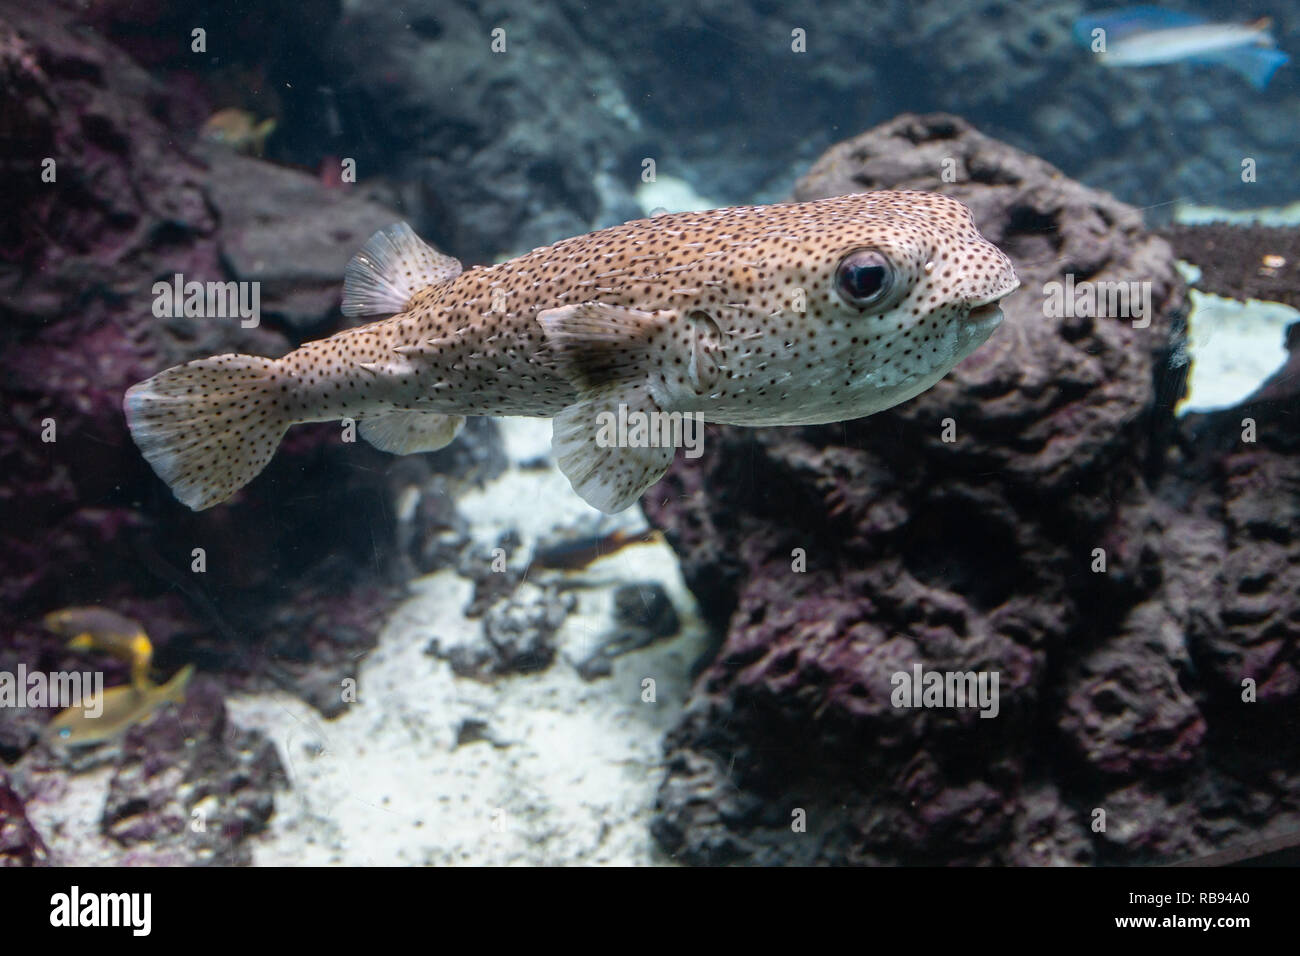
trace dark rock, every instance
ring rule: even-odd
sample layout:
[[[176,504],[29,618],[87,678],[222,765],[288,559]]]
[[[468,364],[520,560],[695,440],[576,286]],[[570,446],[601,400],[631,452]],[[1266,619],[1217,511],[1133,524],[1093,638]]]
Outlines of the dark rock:
[[[448,662],[456,676],[488,681],[503,675],[530,673],[546,669],[553,663],[556,655],[554,635],[577,603],[572,594],[546,590],[532,589],[526,592],[517,590],[497,600],[488,607],[482,621],[482,638],[446,643],[436,638],[429,643],[425,653]]]
[[[676,634],[680,627],[680,618],[661,583],[654,581],[623,583],[616,588],[613,597],[614,628],[602,641],[593,653],[577,665],[578,672],[586,681],[612,675],[612,658],[649,646],[656,640]]]
[[[1300,418],[1295,400],[1300,336],[1300,323],[1288,331],[1289,362],[1237,408],[1187,416],[1177,452],[1181,466],[1178,480],[1166,479],[1163,495],[1183,512],[1193,512],[1199,532],[1170,538],[1195,543],[1199,573],[1183,587],[1190,608],[1187,643],[1206,692],[1228,710],[1222,717],[1255,739],[1270,740],[1278,723],[1294,726],[1293,707],[1300,694],[1300,534]],[[1238,265],[1243,272],[1253,267],[1248,259]]]
[[[1177,861],[1195,857],[1207,851],[1206,843],[1195,835],[1196,811],[1190,804],[1174,802],[1158,789],[1142,783],[1133,783],[1106,796],[1103,802],[1106,811],[1105,828],[1099,834],[1109,852],[1121,859],[1151,861]]]
[[[151,719],[128,732],[115,765],[101,822],[103,833],[125,847],[147,846],[151,854],[171,855],[178,862],[234,866],[252,862],[247,839],[265,829],[274,809],[274,792],[287,786],[287,779],[273,743],[258,731],[236,729],[227,724],[222,694],[212,682],[200,678],[192,684],[184,704],[163,706]]]
[[[480,485],[497,477],[505,471],[509,464],[496,420],[484,417],[470,417],[457,439],[443,449],[419,456],[408,456],[407,460],[424,461],[434,474],[450,476]]]
[[[517,592],[511,599],[498,602],[489,609],[483,620],[483,633],[495,653],[496,659],[489,669],[492,674],[525,673],[541,670],[550,666],[555,656],[554,635],[577,603],[572,594],[547,590],[532,600],[523,599]]]
[[[419,0],[409,6],[352,5],[334,31],[331,59],[342,68],[349,86],[365,91],[373,116],[368,133],[378,150],[371,165],[400,169],[400,178],[418,184],[423,231],[452,254],[474,263],[588,231],[593,221],[613,219],[610,202],[625,212],[639,170],[618,145],[635,143],[637,122],[616,80],[612,62],[566,22],[569,14],[556,8],[520,6],[508,12],[471,4]],[[597,187],[592,173],[612,173],[620,162],[626,164],[618,199],[607,199]],[[494,38],[506,46],[494,53]]]
[[[1197,758],[1206,733],[1205,721],[1193,701],[1181,686],[1176,665],[1179,655],[1185,663],[1187,656],[1179,623],[1156,603],[1136,606],[1121,627],[1126,632],[1073,662],[1064,682],[1069,689],[1059,721],[1061,732],[1074,743],[1079,756],[1097,770],[1135,779],[1178,770]]]
[[[1256,393],[1249,398],[1248,402],[1264,402],[1275,408],[1279,402],[1288,402],[1293,408],[1295,400],[1300,396],[1300,322],[1290,324],[1286,331],[1285,347],[1288,351],[1288,359],[1260,388]]]
[[[1222,632],[1207,635],[1202,647],[1214,669],[1230,685],[1239,689],[1244,677],[1256,682],[1261,703],[1300,700],[1300,536],[1300,455],[1281,456],[1266,448],[1255,450],[1245,448],[1222,461],[1228,551],[1222,569],[1224,588],[1219,616]]]
[[[674,857],[710,865],[727,864],[752,854],[752,848],[731,831],[726,821],[740,821],[757,814],[759,803],[756,797],[742,793],[727,780],[722,763],[685,750],[674,754],[667,768],[667,776],[656,802],[656,815],[651,824],[651,832],[665,852]]]
[[[667,637],[676,633],[680,626],[680,620],[662,584],[655,581],[620,584],[613,595],[615,621],[620,626],[647,633],[652,638]]]
[[[411,503],[407,504],[399,497],[397,528],[398,546],[411,563],[413,573],[427,574],[444,567],[453,566],[469,542],[468,523],[458,510],[447,482],[441,476],[437,476],[422,487],[410,484]]]
[[[1182,858],[1295,819],[1296,782],[1280,774],[1295,688],[1297,588],[1297,418],[1283,399],[1176,423],[1172,407],[1182,393],[1185,292],[1167,243],[1147,232],[1137,211],[1070,181],[1049,165],[978,134],[952,116],[905,116],[832,149],[797,186],[801,200],[874,187],[945,191],[968,203],[982,232],[1012,256],[1024,287],[1006,302],[1004,327],[936,387],[899,408],[842,425],[776,430],[710,429],[711,453],[695,462],[680,460],[642,502],[683,558],[684,574],[726,639],[697,682],[687,713],[671,734],[655,832],[666,851],[689,862],[1121,863]],[[1154,311],[1149,328],[1115,317],[1067,318],[1044,308],[1047,286],[1071,273],[1080,281],[1150,282]],[[973,708],[896,706],[895,680],[926,672],[998,676],[996,718],[983,720]],[[1241,417],[1251,412],[1268,438],[1242,445]],[[1243,677],[1257,680],[1259,703],[1241,701]],[[807,812],[807,832],[791,830],[793,808]],[[956,442],[941,440],[945,417],[957,426]],[[1093,830],[1098,808],[1107,812],[1108,831]],[[950,159],[958,181],[943,182],[944,159]]]
[[[509,466],[496,422],[490,418],[469,418],[456,441],[436,452],[396,458],[388,471],[388,485],[392,490],[395,523],[394,544],[406,578],[429,573],[448,567],[463,568],[470,541],[467,522],[457,508],[455,494],[468,484],[480,485],[497,477]],[[468,576],[474,577],[482,571],[476,567]]]
[[[611,657],[598,650],[576,664],[575,670],[583,680],[592,681],[611,676],[613,672],[613,665]]]
[[[1036,787],[1027,787],[1021,794],[1019,811],[1016,817],[1007,862],[1014,866],[1056,866],[1085,865],[1094,862],[1095,852],[1086,826],[1053,785],[1047,784]]]
[[[27,818],[24,801],[11,785],[8,775],[4,770],[0,770],[0,867],[13,866],[34,866],[49,864],[49,854],[39,834]]]
[[[520,551],[520,540],[516,531],[508,530],[499,536],[495,546],[491,548],[473,547],[467,548],[462,552],[457,567],[457,574],[474,582],[474,591],[464,613],[469,618],[480,617],[495,603],[514,594],[525,575],[526,566],[510,562]]]
[[[23,666],[29,674],[35,672],[47,673],[63,670],[80,670],[74,655],[65,651],[61,641],[52,639],[36,622],[24,622],[13,629],[0,644],[0,673],[16,677]],[[0,706],[0,759],[9,764],[15,763],[23,753],[36,744],[45,725],[57,711],[51,708],[27,707],[25,699],[17,702],[18,706]],[[110,684],[123,676],[124,669],[111,663],[101,668],[105,674],[105,683]]]
[[[426,653],[447,661],[456,676],[469,678],[486,679],[497,659],[490,646],[476,644],[456,644],[444,651],[436,644],[426,649]]]
[[[503,743],[497,739],[486,721],[471,718],[467,718],[458,725],[457,732],[456,747],[479,742],[486,742],[497,748],[509,747],[509,743]]]
[[[1257,708],[1265,712],[1248,721],[1256,733],[1267,733],[1272,722],[1293,720],[1290,709],[1300,697],[1300,534],[1300,420],[1285,368],[1237,408],[1186,417],[1187,434],[1183,444],[1185,483],[1196,482],[1203,490],[1197,509],[1213,522],[1213,535],[1204,533],[1206,569],[1198,580],[1200,609],[1188,631],[1188,644],[1207,688],[1240,719]],[[1300,336],[1291,336],[1292,358],[1300,352],[1295,346]],[[1242,699],[1253,694],[1258,704],[1251,705]]]
[[[262,313],[295,329],[318,327],[337,316],[341,293],[341,278],[348,262],[373,233],[402,219],[394,210],[360,199],[350,191],[323,188],[319,181],[303,174],[239,155],[221,146],[202,144],[198,151],[209,168],[204,191],[220,216],[217,249],[221,264],[231,279],[260,283]]]
[[[327,578],[316,587],[302,590],[281,600],[265,623],[264,638],[256,652],[262,670],[270,679],[270,684],[294,692],[329,717],[338,716],[346,707],[345,686],[355,686],[361,661],[367,651],[374,647],[384,608],[393,605],[399,592],[394,588],[336,581],[333,587]]]

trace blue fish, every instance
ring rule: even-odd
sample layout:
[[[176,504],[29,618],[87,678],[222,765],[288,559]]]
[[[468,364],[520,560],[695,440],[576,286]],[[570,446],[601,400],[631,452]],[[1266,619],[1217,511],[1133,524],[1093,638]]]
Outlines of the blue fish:
[[[1257,89],[1263,89],[1278,68],[1289,61],[1289,55],[1275,48],[1267,18],[1250,24],[1216,23],[1195,15],[1149,6],[1136,7],[1100,12],[1079,18],[1073,25],[1073,35],[1081,46],[1092,50],[1098,29],[1105,48],[1094,50],[1103,64],[1109,66],[1140,66],[1185,62],[1225,66],[1241,74]]]

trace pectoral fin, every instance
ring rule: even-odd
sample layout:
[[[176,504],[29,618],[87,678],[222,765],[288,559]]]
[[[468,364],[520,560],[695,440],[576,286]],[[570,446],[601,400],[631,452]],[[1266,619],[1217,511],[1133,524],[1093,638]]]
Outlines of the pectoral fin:
[[[581,388],[597,388],[616,383],[643,380],[646,376],[655,349],[668,347],[670,340],[669,324],[675,312],[649,312],[592,302],[546,310],[537,315],[559,373]]]
[[[380,450],[400,455],[437,450],[452,442],[465,423],[465,417],[461,416],[419,411],[400,410],[373,415],[369,415],[362,419],[359,430],[363,438]]]

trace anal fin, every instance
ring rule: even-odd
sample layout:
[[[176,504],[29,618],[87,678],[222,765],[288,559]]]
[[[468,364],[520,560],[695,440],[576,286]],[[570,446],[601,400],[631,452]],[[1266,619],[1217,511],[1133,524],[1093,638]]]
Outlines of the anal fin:
[[[360,433],[373,447],[398,455],[434,451],[446,446],[455,438],[465,423],[465,416],[408,410],[399,410],[365,416],[360,423]]]

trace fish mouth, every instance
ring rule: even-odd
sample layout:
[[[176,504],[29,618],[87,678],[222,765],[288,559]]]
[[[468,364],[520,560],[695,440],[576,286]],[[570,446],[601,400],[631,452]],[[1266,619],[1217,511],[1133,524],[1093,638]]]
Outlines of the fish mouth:
[[[985,335],[991,334],[994,329],[1000,325],[1004,317],[999,299],[976,306],[970,309],[965,319],[964,325],[974,333]]]
[[[990,322],[1000,321],[1003,317],[1002,310],[997,302],[992,302],[971,309],[968,314],[968,319],[979,324],[984,324]]]
[[[996,326],[1004,317],[1000,304],[1001,300],[1016,290],[1020,284],[1019,280],[1012,280],[1012,284],[993,295],[981,300],[975,300],[968,303],[969,309],[967,316],[968,321],[979,326]]]

